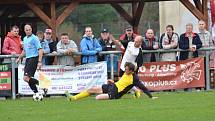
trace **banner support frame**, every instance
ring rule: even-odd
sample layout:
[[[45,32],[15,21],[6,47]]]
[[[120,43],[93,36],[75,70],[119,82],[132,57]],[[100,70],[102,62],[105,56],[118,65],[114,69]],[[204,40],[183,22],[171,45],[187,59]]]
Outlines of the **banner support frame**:
[[[209,54],[209,51],[206,51],[206,55],[205,62],[206,60],[205,65],[206,70],[205,68],[206,73],[205,78],[206,76],[206,90],[210,90],[210,69],[209,64],[210,66],[209,61],[209,56],[210,58]]]
[[[16,59],[17,58],[12,57],[11,59],[12,65],[12,99],[15,100],[16,98],[16,92],[14,91],[16,91],[15,87],[16,89],[15,82],[15,71],[16,61],[15,63]]]

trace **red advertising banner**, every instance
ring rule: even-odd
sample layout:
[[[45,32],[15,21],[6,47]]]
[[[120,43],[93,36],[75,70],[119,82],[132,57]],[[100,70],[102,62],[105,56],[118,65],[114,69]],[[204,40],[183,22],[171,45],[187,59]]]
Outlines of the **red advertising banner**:
[[[0,72],[0,79],[1,79],[8,78],[6,79],[11,78],[11,72],[9,71],[7,72]]]
[[[1,91],[6,91],[11,90],[11,72],[8,64],[1,64],[0,67],[0,95],[1,97],[2,93],[6,93]]]
[[[179,89],[185,88],[200,87],[205,87],[205,77],[204,62],[204,58],[192,58],[194,59],[183,60],[185,61],[160,62],[156,62],[146,63],[141,67],[139,69],[138,75],[140,79],[149,90],[159,91],[160,90]]]
[[[0,84],[0,90],[10,90],[11,88],[11,84]]]

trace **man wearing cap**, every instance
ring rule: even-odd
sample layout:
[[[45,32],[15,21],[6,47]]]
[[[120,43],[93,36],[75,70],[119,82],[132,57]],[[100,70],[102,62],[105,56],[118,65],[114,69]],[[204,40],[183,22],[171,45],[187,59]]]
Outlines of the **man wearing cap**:
[[[117,40],[112,36],[113,35],[109,33],[108,29],[104,28],[105,29],[102,29],[100,36],[100,38],[98,39],[100,46],[101,44],[102,50],[103,51],[111,51],[120,50],[122,48],[124,49],[123,45]],[[110,61],[111,63],[110,55],[99,55],[99,61],[107,61],[108,74],[108,78],[110,78],[110,74],[111,66]],[[119,59],[117,55],[114,55],[114,70],[116,71],[118,70],[117,65],[118,67],[118,59]]]
[[[130,26],[126,28],[125,29],[125,33],[121,35],[119,39],[123,45],[125,49],[125,51],[127,47],[129,42],[132,41],[133,42],[135,37],[138,35],[134,33],[132,27]]]
[[[55,53],[53,54],[57,53],[57,48],[56,47],[58,42],[53,40],[52,39],[52,29],[45,29],[44,37],[44,41],[48,41],[50,50],[50,53]],[[46,58],[46,62],[45,60],[46,65],[53,65],[54,62],[56,57],[54,56],[49,57],[51,56],[47,57]]]
[[[114,38],[112,34],[109,33],[108,29],[104,29],[101,31],[100,38],[98,40],[100,45],[102,46],[102,51],[112,51],[116,50],[120,48],[120,49],[124,47],[123,46],[119,41]]]
[[[94,36],[92,30],[92,28],[90,27],[86,27],[85,30],[85,34],[84,34],[82,39],[80,43],[80,47],[82,54],[82,59],[81,57],[82,64],[92,63],[97,62],[97,55],[101,50],[102,52],[102,48],[98,41]]]

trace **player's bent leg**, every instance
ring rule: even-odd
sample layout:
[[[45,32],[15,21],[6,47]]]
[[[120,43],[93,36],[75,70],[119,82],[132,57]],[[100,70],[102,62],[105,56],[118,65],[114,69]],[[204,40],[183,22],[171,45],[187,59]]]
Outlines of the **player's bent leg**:
[[[107,94],[100,94],[95,97],[97,101],[98,100],[105,100],[109,99],[109,95]]]
[[[28,83],[31,89],[34,93],[37,93],[38,91],[36,85],[35,79],[34,79],[30,77],[25,75],[23,78],[24,81]]]

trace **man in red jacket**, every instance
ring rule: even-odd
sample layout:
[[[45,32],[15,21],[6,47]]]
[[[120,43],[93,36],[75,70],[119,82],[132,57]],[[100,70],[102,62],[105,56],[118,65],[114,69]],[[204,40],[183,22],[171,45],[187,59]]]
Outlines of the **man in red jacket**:
[[[19,35],[19,30],[18,26],[12,26],[10,32],[9,31],[6,37],[5,37],[3,46],[2,51],[2,53],[7,55],[14,54],[21,54],[22,50],[22,46],[21,42],[22,44],[21,37]],[[15,77],[16,93],[18,93],[18,68],[15,68]]]
[[[12,26],[10,33],[9,31],[8,33],[4,40],[4,41],[2,52],[5,54],[9,54],[7,55],[12,54],[21,54],[22,50],[21,37],[19,35],[19,30],[18,26]]]

